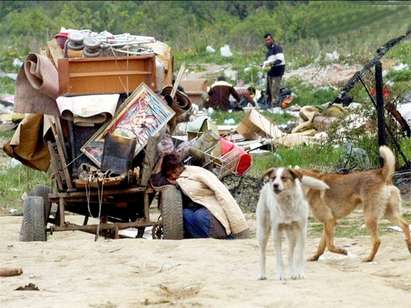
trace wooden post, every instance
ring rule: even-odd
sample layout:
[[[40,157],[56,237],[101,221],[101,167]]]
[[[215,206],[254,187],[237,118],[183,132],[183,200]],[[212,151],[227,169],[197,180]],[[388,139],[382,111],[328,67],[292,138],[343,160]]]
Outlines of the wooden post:
[[[144,195],[144,218],[145,222],[149,222],[150,221],[149,210],[149,196],[147,192],[145,192]]]
[[[59,206],[58,210],[59,218],[59,226],[64,226],[65,220],[65,201],[63,197],[60,197],[58,206]]]
[[[383,87],[382,66],[380,61],[378,61],[375,66],[375,81],[376,97],[378,128],[378,142],[379,146],[386,145],[385,123],[384,120],[384,108]]]

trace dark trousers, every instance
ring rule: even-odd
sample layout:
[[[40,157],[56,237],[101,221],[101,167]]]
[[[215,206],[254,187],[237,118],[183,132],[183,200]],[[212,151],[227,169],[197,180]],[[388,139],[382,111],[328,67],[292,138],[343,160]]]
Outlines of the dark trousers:
[[[224,228],[218,220],[213,216],[209,210],[202,206],[195,208],[184,208],[183,211],[184,228],[185,238],[207,238],[211,237],[213,238],[222,239],[227,237],[227,235]]]
[[[267,75],[267,94],[269,95],[269,99],[271,99],[272,108],[279,105],[278,99],[278,96],[280,91],[282,79],[282,76],[280,76],[272,77]]]

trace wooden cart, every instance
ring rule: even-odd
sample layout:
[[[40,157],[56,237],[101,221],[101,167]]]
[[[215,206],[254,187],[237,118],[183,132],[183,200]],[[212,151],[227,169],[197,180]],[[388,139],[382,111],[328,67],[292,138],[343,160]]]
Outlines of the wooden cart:
[[[157,155],[152,151],[156,148],[158,140],[152,138],[147,145],[143,166],[138,183],[130,184],[126,181],[117,186],[105,186],[102,182],[96,187],[85,190],[75,188],[67,163],[62,130],[57,120],[52,129],[55,141],[49,141],[48,145],[51,158],[51,172],[54,184],[52,189],[48,187],[39,186],[34,189],[24,201],[24,216],[21,233],[22,241],[46,240],[46,232],[67,231],[77,230],[95,234],[116,239],[120,237],[119,231],[128,228],[138,228],[137,237],[142,237],[146,227],[151,226],[153,238],[176,239],[183,239],[183,221],[181,192],[175,187],[169,186],[159,192],[154,191],[148,184]],[[153,222],[150,218],[150,204],[156,200],[160,211],[160,217]],[[84,216],[83,224],[74,224],[67,220],[66,211]],[[99,218],[99,222],[94,224],[88,224],[90,217]]]

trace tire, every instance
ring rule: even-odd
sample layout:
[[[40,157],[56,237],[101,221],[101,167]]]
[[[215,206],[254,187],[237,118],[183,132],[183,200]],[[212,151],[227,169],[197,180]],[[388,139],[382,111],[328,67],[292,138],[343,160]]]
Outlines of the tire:
[[[174,186],[169,186],[161,191],[161,213],[163,229],[163,239],[175,240],[179,240],[184,238],[183,214],[183,210],[182,197],[181,192]]]
[[[30,196],[38,196],[43,198],[44,211],[45,225],[47,224],[51,209],[51,203],[50,203],[48,198],[48,194],[52,192],[52,189],[48,186],[41,185],[37,185],[33,188],[34,189],[27,194]]]
[[[29,196],[24,200],[23,209],[23,219],[20,234],[20,241],[46,241],[46,231],[44,211],[44,206],[43,197],[37,196]]]

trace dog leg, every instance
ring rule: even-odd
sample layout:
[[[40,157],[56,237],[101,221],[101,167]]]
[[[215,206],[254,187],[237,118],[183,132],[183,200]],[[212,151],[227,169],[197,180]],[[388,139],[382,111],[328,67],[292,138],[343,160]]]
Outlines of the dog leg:
[[[372,262],[377,252],[381,242],[379,238],[378,231],[378,227],[377,218],[372,217],[368,217],[365,222],[368,230],[371,236],[372,244],[372,248],[370,253],[368,257],[364,259],[363,258],[363,262]]]
[[[296,275],[291,278],[296,279],[303,279],[304,277],[304,251],[306,235],[306,226],[302,226],[298,228],[296,247],[296,256],[295,254],[296,260]]]
[[[318,261],[319,257],[324,253],[326,246],[326,236],[325,231],[324,229],[321,237],[320,242],[318,246],[317,251],[313,256],[308,259],[308,261]]]
[[[384,216],[392,223],[400,226],[404,234],[406,245],[411,254],[411,242],[409,224],[405,219],[401,217],[400,211],[401,197],[398,189],[396,188],[391,190],[390,198]]]
[[[347,255],[347,251],[345,249],[335,246],[334,241],[334,232],[336,224],[336,220],[335,219],[331,219],[327,221],[326,221],[324,226],[326,245],[329,251],[335,253],[340,254]]]
[[[400,216],[396,212],[396,215],[388,215],[386,217],[390,222],[399,226],[400,226],[404,234],[406,245],[410,253],[411,253],[411,242],[409,225],[405,219]]]
[[[266,280],[266,248],[270,234],[271,228],[268,211],[262,214],[260,208],[257,212],[257,237],[259,248],[259,273],[258,280]]]
[[[281,250],[282,245],[281,241],[282,241],[281,237],[281,233],[277,226],[273,226],[273,235],[274,247],[276,255],[276,276],[277,280],[285,280],[284,270],[284,266],[282,254],[282,248]]]
[[[286,232],[289,244],[288,263],[290,277],[294,280],[296,276],[295,257],[295,251],[297,240],[296,235],[293,229],[295,227],[291,227],[286,229]]]

